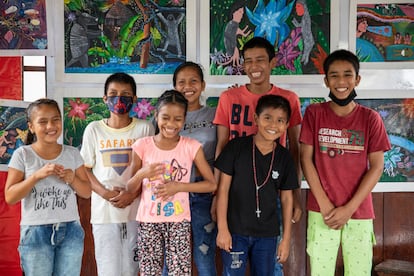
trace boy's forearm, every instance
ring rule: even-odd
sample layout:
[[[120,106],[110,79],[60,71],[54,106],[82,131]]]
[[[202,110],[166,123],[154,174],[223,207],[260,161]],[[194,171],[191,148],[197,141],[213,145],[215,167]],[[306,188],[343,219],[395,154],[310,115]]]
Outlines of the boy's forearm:
[[[217,141],[215,155],[216,159],[219,156],[222,151],[224,147],[228,142],[230,133],[229,128],[226,127],[222,125],[218,125],[217,128]]]
[[[91,168],[86,167],[86,172],[87,178],[88,178],[91,185],[92,191],[104,198],[105,193],[108,191],[98,180],[93,173],[91,169]]]
[[[219,231],[228,231],[227,213],[228,211],[228,195],[229,197],[228,190],[228,186],[230,186],[225,184],[227,183],[220,183],[219,189],[216,196],[217,198],[217,227]]]
[[[217,212],[216,210],[217,216],[217,227],[219,231],[228,231],[227,212],[227,207],[224,207],[223,204],[217,196]]]
[[[301,196],[301,191],[302,191],[300,187],[298,188],[293,190],[293,203],[296,204],[301,205],[302,195]]]
[[[290,240],[291,236],[292,222],[291,222],[293,206],[293,194],[292,190],[282,190],[281,193],[281,200],[283,227],[283,234],[282,238],[285,239]]]
[[[313,147],[309,145],[301,145],[301,164],[303,172],[310,189],[312,193],[315,197],[318,204],[320,208],[325,205],[331,203],[325,191],[322,186],[315,166],[313,162]]]

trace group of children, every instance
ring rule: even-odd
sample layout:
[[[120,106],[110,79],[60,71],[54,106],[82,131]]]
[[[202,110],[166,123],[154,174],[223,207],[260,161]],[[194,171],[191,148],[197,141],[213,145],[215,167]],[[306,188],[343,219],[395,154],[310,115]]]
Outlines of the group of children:
[[[299,186],[303,173],[309,185],[307,250],[310,260],[312,275],[334,275],[337,253],[341,244],[347,275],[371,275],[374,215],[370,193],[382,174],[383,154],[390,146],[382,121],[377,113],[354,102],[355,88],[360,80],[358,58],[349,51],[339,50],[330,54],[324,62],[325,84],[329,88],[331,101],[309,106],[302,121],[298,96],[292,92],[270,84],[271,70],[276,64],[274,48],[266,39],[255,37],[246,43],[242,51],[244,69],[250,80],[248,84],[229,89],[221,94],[217,109],[201,105],[200,96],[206,87],[201,66],[192,62],[185,62],[176,69],[173,78],[174,89],[166,91],[159,97],[154,116],[155,128],[150,122],[129,117],[129,111],[137,98],[135,80],[127,74],[115,73],[106,79],[104,99],[111,114],[109,118],[90,123],[85,130],[81,151],[57,143],[62,131],[62,117],[55,100],[42,99],[31,103],[27,111],[29,129],[34,141],[16,150],[10,162],[5,191],[6,202],[12,204],[22,200],[21,238],[19,248],[24,275],[80,275],[84,233],[80,225],[75,195],[86,198],[91,197],[91,218],[98,275],[191,275],[193,260],[199,275],[216,275],[215,253],[217,245],[222,251],[223,275],[244,275],[249,262],[250,275],[282,275],[280,264],[288,259],[292,226],[302,215]]]

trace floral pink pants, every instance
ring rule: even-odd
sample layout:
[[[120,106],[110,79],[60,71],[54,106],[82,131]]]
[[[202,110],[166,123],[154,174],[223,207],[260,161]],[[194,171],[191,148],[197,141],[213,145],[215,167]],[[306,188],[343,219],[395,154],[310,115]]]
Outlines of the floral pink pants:
[[[192,260],[191,257],[191,222],[187,221],[181,222],[149,223],[144,223],[140,222],[138,225],[138,250],[140,271],[140,275],[144,276],[151,275],[161,275],[164,263],[164,254],[166,259],[166,264],[168,268],[169,275],[191,275]]]

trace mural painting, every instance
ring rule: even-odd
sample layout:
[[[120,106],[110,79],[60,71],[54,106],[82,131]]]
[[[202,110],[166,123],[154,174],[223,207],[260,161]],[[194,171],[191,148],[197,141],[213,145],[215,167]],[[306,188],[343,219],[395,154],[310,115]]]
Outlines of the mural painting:
[[[4,100],[0,100],[0,171],[7,171],[7,166],[14,151],[21,146],[24,145],[27,136],[28,130],[25,113],[26,103],[20,101]]]
[[[414,61],[414,4],[389,4],[380,3],[376,4],[357,4],[356,41],[356,52],[359,58],[363,62],[387,62],[391,61],[395,62]]]
[[[0,1],[0,50],[39,49],[47,49],[48,45],[47,35],[46,8],[46,0],[10,0],[6,1]]]
[[[65,73],[112,73],[118,71],[141,74],[172,74],[175,68],[186,59],[186,9],[185,0],[135,0],[105,1],[71,0],[65,0],[64,16],[65,40]]]
[[[331,22],[330,17],[331,1],[319,0],[256,0],[252,1],[232,0],[210,0],[210,43],[209,47],[210,59],[210,75],[240,75],[244,74],[240,52],[245,42],[254,36],[266,37],[274,46],[278,65],[272,70],[272,75],[286,75],[319,74],[323,73],[322,64],[323,60],[330,52],[330,42]]]
[[[384,154],[384,171],[380,181],[385,182],[410,182],[414,181],[414,103],[414,98],[408,98],[406,99],[370,99],[356,100],[361,104],[369,107],[377,111],[381,116],[383,120],[392,146],[391,150]]]

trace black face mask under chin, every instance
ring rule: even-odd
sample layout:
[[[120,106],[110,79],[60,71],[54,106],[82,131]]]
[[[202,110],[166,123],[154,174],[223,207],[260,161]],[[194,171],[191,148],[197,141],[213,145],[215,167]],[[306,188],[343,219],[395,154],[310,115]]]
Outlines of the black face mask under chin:
[[[333,102],[340,106],[345,106],[349,104],[357,95],[355,91],[355,89],[354,88],[350,94],[349,94],[347,98],[343,99],[339,99],[331,92],[330,91],[329,96]]]

